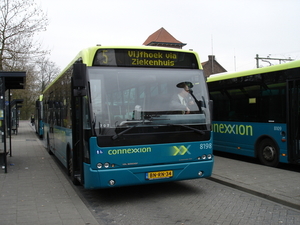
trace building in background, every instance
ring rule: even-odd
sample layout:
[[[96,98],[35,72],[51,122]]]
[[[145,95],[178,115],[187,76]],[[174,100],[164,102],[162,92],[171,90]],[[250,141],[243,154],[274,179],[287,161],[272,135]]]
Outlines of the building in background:
[[[216,60],[214,55],[210,55],[208,56],[209,60],[208,61],[202,62],[203,71],[206,77],[208,77],[213,74],[227,72],[227,70],[219,64]]]
[[[143,45],[150,46],[170,47],[172,48],[183,49],[181,48],[187,44],[185,43],[183,43],[174,38],[171,34],[162,27],[163,28],[161,28],[149,36],[143,44]]]
[[[181,48],[187,44],[179,41],[175,38],[166,30],[163,27],[158,30],[149,36],[143,44],[143,45],[150,46],[170,47],[172,48],[183,49]],[[202,63],[204,73],[206,77],[208,77],[212,74],[227,72],[216,60],[214,55],[210,55],[208,56],[209,60],[207,61]]]

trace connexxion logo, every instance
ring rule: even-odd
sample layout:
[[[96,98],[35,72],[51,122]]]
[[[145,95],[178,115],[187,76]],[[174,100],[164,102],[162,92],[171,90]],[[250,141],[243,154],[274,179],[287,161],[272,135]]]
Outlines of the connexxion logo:
[[[108,155],[119,155],[128,154],[145,153],[150,153],[152,151],[151,147],[142,147],[138,148],[134,148],[120,149],[114,149],[108,150]]]
[[[171,154],[174,156],[180,155],[191,154],[188,150],[189,149],[191,145],[187,146],[187,147],[183,145],[179,146],[172,146],[171,149]]]
[[[223,133],[239,135],[253,136],[253,128],[251,125],[247,125],[231,124],[224,124],[214,123],[213,126],[213,132],[218,133]]]

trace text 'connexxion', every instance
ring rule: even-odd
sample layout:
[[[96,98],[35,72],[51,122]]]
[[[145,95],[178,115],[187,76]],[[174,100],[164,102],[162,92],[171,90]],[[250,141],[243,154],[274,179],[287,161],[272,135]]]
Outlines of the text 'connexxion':
[[[251,125],[247,125],[231,124],[220,124],[217,123],[213,124],[213,132],[218,133],[223,133],[239,135],[253,136],[253,128]]]
[[[152,151],[151,147],[144,147],[140,148],[132,148],[120,149],[116,149],[108,150],[108,155],[112,155],[129,154],[144,153],[148,153]]]

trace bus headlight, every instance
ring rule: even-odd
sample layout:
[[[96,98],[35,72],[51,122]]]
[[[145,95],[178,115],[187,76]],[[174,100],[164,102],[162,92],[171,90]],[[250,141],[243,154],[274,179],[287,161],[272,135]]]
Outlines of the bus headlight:
[[[205,160],[207,156],[206,155],[202,155],[201,159],[202,157],[202,160]]]
[[[98,169],[101,169],[103,165],[101,164],[103,163],[97,163],[97,165],[96,165]]]
[[[212,159],[212,155],[210,154],[208,154],[207,157],[207,159],[210,159],[208,160]]]
[[[106,162],[105,164],[104,162],[104,167],[107,168],[109,168],[110,164]]]

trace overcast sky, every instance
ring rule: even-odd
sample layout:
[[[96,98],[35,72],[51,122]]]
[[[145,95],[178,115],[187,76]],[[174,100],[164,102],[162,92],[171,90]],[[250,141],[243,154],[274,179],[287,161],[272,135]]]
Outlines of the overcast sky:
[[[178,40],[187,44],[183,49],[192,49],[198,52],[202,62],[208,60],[208,55],[215,55],[218,62],[228,71],[236,71],[256,68],[255,57],[257,53],[261,57],[300,59],[300,0],[147,0],[35,0],[47,14],[50,21],[47,31],[42,33],[39,38],[45,48],[51,50],[50,60],[54,62],[62,69],[73,59],[80,50],[97,44],[106,45],[142,45],[151,34],[163,27]],[[270,63],[261,62],[261,66],[266,66]],[[269,61],[277,65],[280,61]]]

